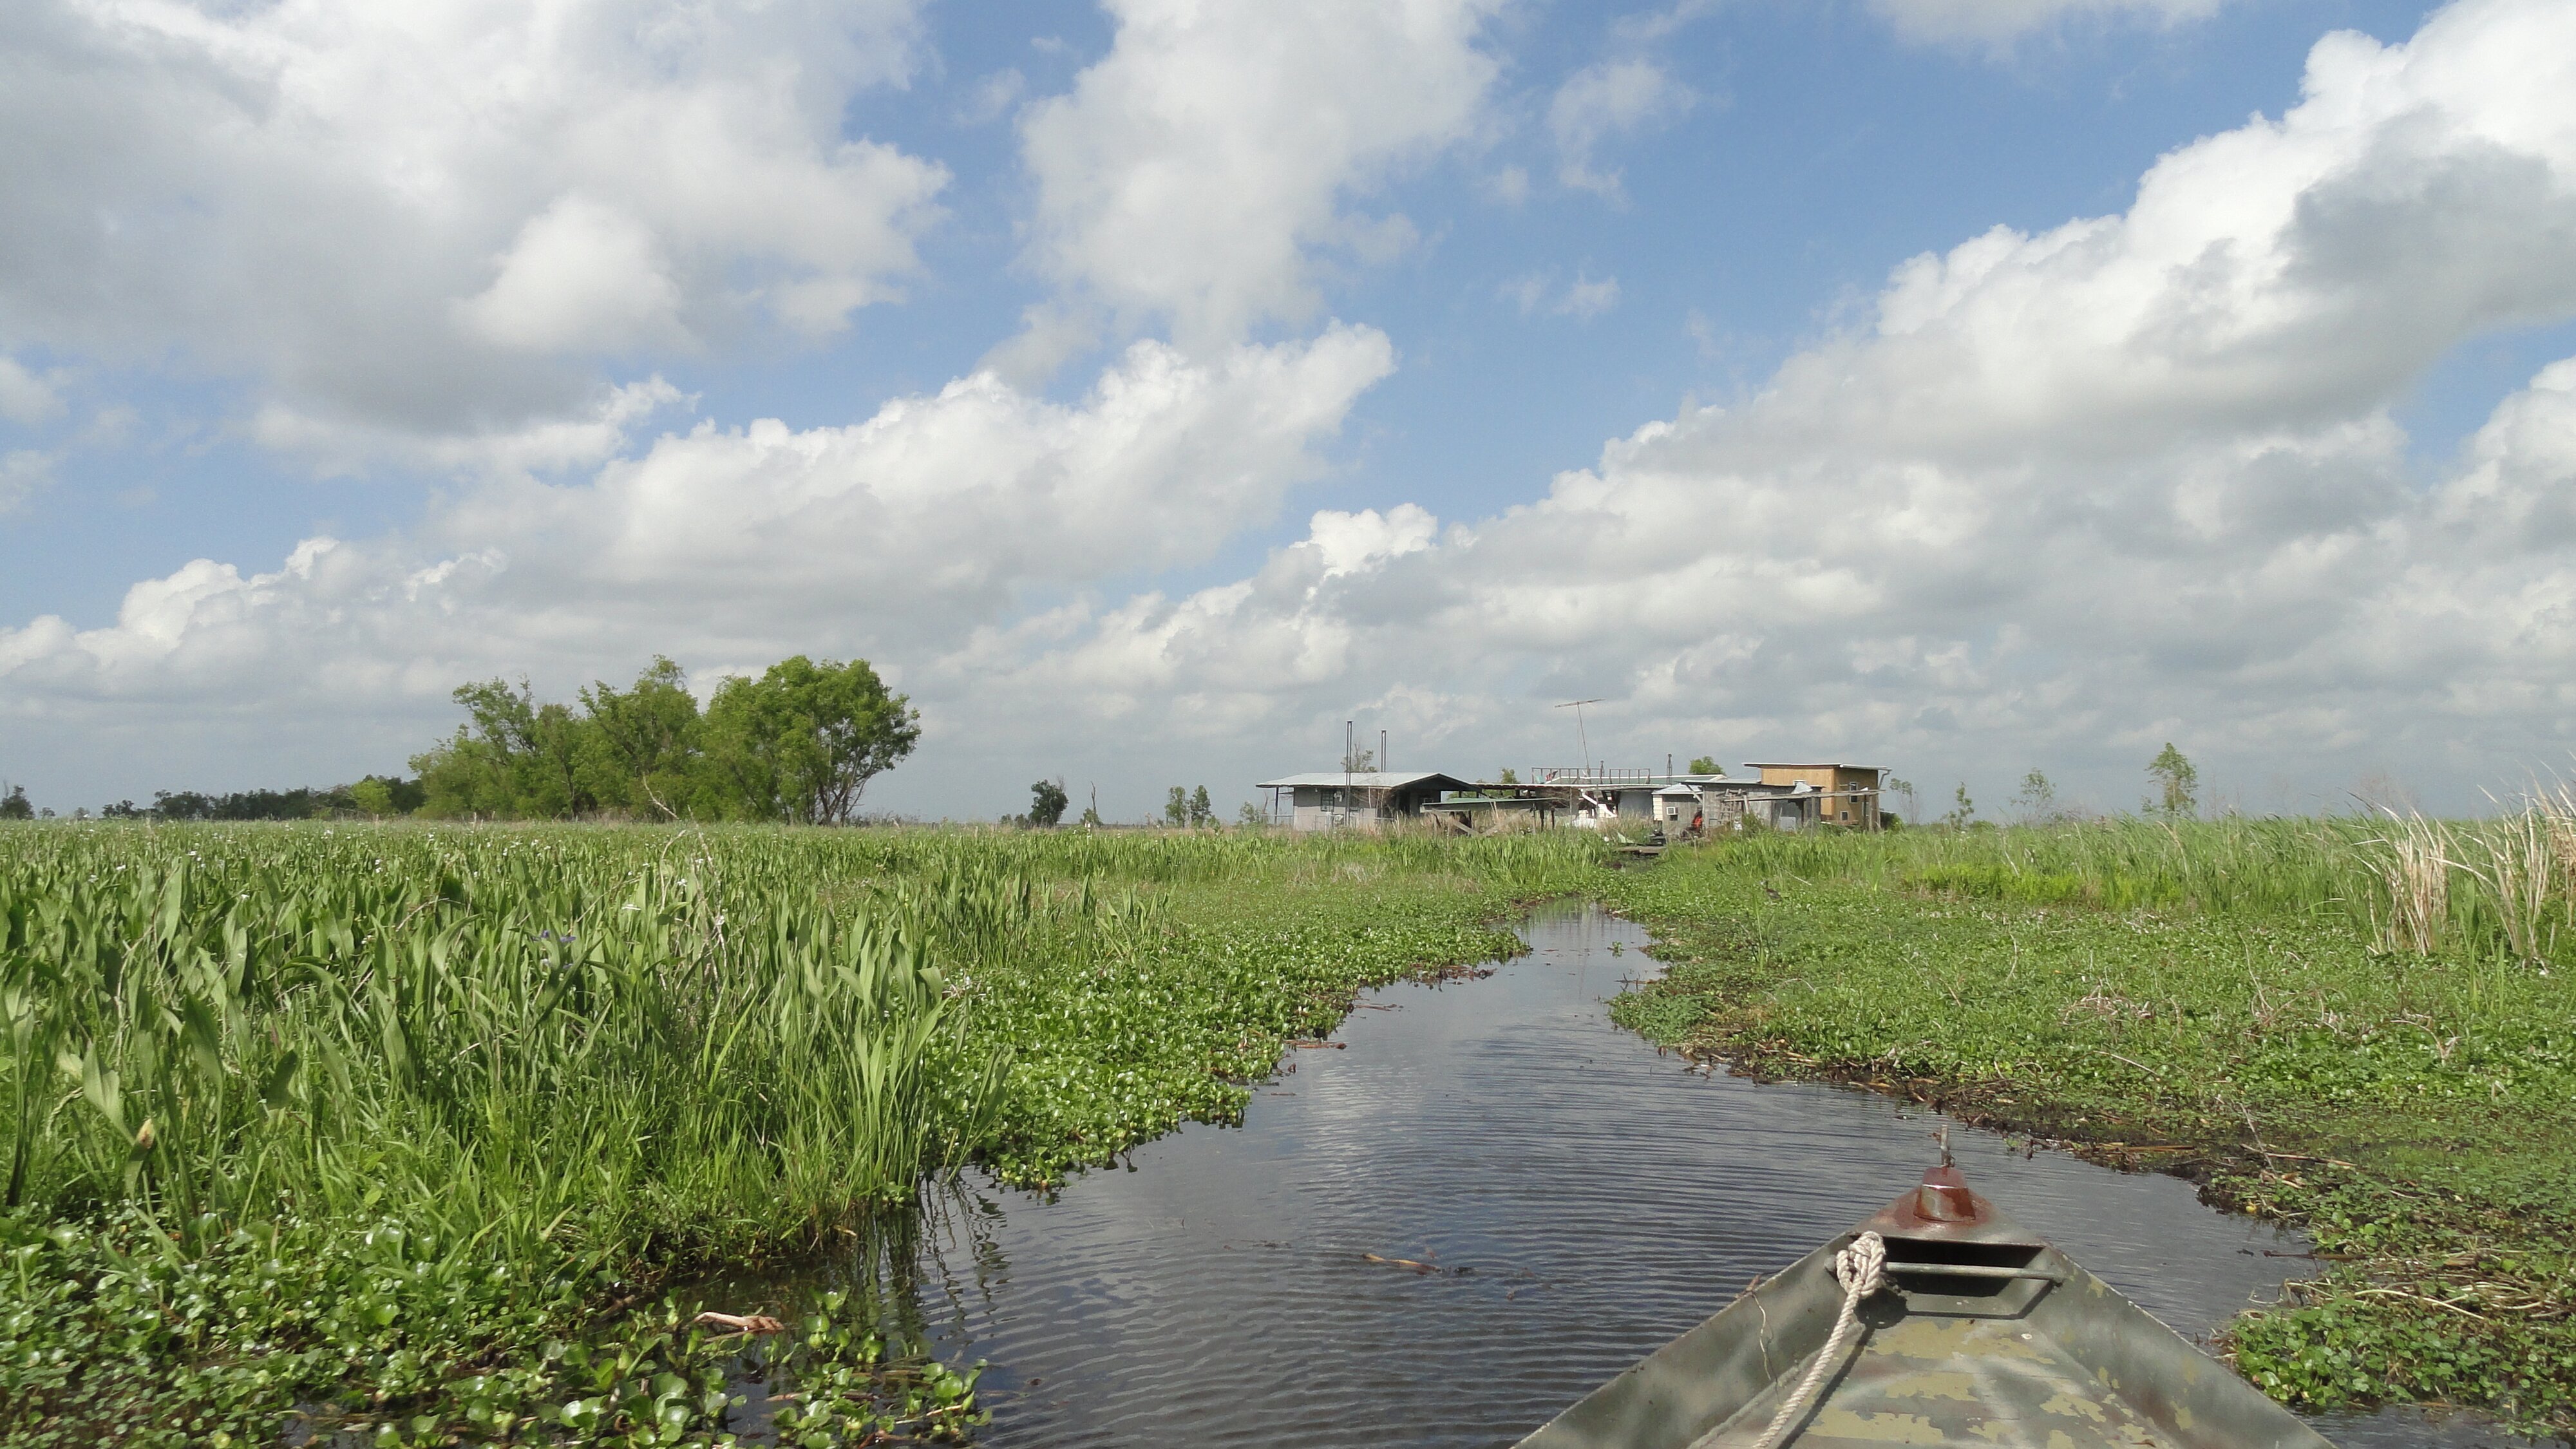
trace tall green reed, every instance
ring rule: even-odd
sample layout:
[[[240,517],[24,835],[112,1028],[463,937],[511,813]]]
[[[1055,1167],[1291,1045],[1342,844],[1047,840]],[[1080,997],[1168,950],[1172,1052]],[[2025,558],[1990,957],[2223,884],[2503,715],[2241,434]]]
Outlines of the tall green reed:
[[[2391,954],[2428,956],[2451,953],[2545,961],[2556,949],[2552,906],[2576,913],[2576,806],[2561,821],[2543,801],[2478,821],[2366,816],[2170,821],[2126,818],[1975,829],[1913,829],[1871,836],[1834,832],[1758,832],[1722,841],[1734,869],[1780,880],[1837,877],[2015,903],[2096,905],[2108,909],[2187,909],[2328,917],[2357,926]]]
[[[17,831],[0,852],[0,973],[8,1206],[66,1215],[139,1202],[174,1224],[223,1224],[281,1216],[392,1215],[509,1253],[550,1241],[609,1253],[755,1251],[808,1241],[966,1160],[989,1130],[1006,1062],[967,1038],[970,1007],[904,913],[820,904],[810,866],[775,835],[712,840],[631,834],[93,830]]]

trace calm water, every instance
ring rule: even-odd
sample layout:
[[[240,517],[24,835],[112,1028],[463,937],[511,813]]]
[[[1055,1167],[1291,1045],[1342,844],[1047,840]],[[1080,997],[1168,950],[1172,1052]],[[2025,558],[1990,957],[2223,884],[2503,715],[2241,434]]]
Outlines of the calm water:
[[[1592,909],[1567,909],[1537,915],[1525,931],[1534,951],[1479,980],[1373,991],[1327,1049],[1291,1051],[1286,1074],[1259,1092],[1241,1129],[1194,1125],[1133,1153],[1133,1167],[1075,1178],[1054,1201],[984,1188],[930,1231],[921,1305],[950,1354],[986,1360],[991,1446],[1507,1445],[1633,1361],[1905,1189],[1936,1158],[1935,1117],[1861,1092],[1706,1076],[1609,1024],[1603,1003],[1631,976],[1655,974],[1641,929]],[[2118,1173],[1957,1128],[1952,1145],[1970,1182],[2175,1328],[2195,1339],[2311,1267],[2295,1238],[2203,1208],[2179,1179]],[[2320,1424],[2345,1446],[2493,1442],[2472,1426],[2387,1417]]]

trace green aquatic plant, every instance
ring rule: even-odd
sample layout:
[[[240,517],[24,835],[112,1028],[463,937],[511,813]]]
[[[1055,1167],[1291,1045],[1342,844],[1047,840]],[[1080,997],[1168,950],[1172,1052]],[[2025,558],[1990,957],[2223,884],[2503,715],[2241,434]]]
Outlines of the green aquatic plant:
[[[747,1348],[690,1328],[682,1285],[704,1273],[809,1259],[908,1212],[920,1185],[978,1160],[1005,1181],[1041,1187],[1193,1119],[1231,1121],[1291,1038],[1329,1031],[1360,986],[1512,950],[1494,922],[1513,902],[1578,888],[1605,857],[1596,839],[1291,838],[1287,834],[332,824],[189,826],[61,822],[0,830],[0,1150],[9,1161],[0,1233],[0,1443],[91,1444],[112,1424],[136,1443],[270,1442],[298,1414],[400,1445],[512,1434],[527,1442],[712,1442],[736,1407],[708,1398],[745,1355],[840,1387],[793,1401],[794,1442],[826,1444],[955,1427],[971,1412],[971,1377],[891,1347],[871,1316],[824,1311],[829,1330]]]
[[[1655,871],[1617,876],[1609,894],[1654,930],[1668,973],[1614,1003],[1615,1019],[1697,1057],[1768,1075],[1846,1081],[1904,1095],[1973,1121],[2195,1176],[2213,1199],[2301,1227],[2329,1265],[2325,1275],[2229,1330],[2236,1365],[2275,1396],[2307,1406],[2410,1400],[2472,1404],[2562,1433],[2576,1427],[2576,1233],[2563,1188],[2576,1166],[2568,1103],[2576,1094],[2576,961],[2550,931],[2566,877],[2545,820],[2526,814],[2486,820],[2132,820],[1967,832],[1761,835],[1670,855]]]

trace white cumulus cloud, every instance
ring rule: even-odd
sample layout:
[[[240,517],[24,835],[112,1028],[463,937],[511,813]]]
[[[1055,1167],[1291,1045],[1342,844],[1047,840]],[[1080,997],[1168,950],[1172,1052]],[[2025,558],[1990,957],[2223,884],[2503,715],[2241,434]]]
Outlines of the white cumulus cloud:
[[[530,671],[557,694],[669,651],[698,668],[756,668],[793,652],[872,656],[903,677],[1021,607],[1113,575],[1200,562],[1323,467],[1316,449],[1337,431],[1352,402],[1394,365],[1384,336],[1339,325],[1304,343],[1236,347],[1196,361],[1159,342],[1136,343],[1078,404],[1048,403],[984,373],[889,403],[860,424],[799,430],[774,421],[677,433],[577,484],[501,476],[439,508],[415,531],[371,540],[310,539],[270,573],[206,559],[131,587],[114,622],[86,629],[51,615],[0,633],[0,705],[20,771],[154,740],[146,756],[173,778],[228,778],[244,756],[353,775],[419,749],[449,715],[446,692],[465,679]],[[1383,557],[1420,533],[1409,510],[1355,532],[1351,558]]]
[[[569,392],[542,417],[443,427],[487,476],[398,536],[309,543],[266,573],[206,560],[134,587],[115,622],[0,627],[0,734],[37,760],[151,759],[173,785],[380,769],[436,731],[458,680],[527,668],[552,694],[665,649],[700,671],[761,665],[791,650],[868,654],[926,708],[932,744],[886,798],[938,814],[982,799],[939,789],[1023,763],[1218,781],[1330,760],[1355,711],[1395,724],[1407,763],[1476,769],[1570,749],[1559,699],[1607,695],[1589,724],[1595,750],[1644,764],[1677,747],[1736,760],[1779,749],[1892,764],[1929,785],[2045,764],[2100,806],[2130,805],[2139,766],[2168,738],[2256,797],[2275,771],[2317,797],[2373,768],[2409,775],[2435,800],[2563,761],[2576,694],[2576,358],[2537,371],[2452,459],[2421,461],[2391,411],[2444,355],[2487,332],[2576,317],[2576,11],[2559,0],[2460,0],[2399,46],[2337,33],[2314,46],[2296,106],[2178,148],[2146,171],[2127,210],[2032,232],[2001,228],[1898,265],[1861,321],[1802,350],[1746,395],[1637,428],[1517,507],[1446,521],[1406,502],[1323,510],[1257,565],[1141,592],[1115,580],[1217,568],[1225,541],[1283,507],[1395,353],[1367,327],[1259,346],[1245,332],[1306,315],[1319,266],[1385,231],[1356,210],[1375,178],[1471,133],[1491,77],[1472,6],[1378,6],[1315,24],[1138,0],[1120,8],[1117,47],[1065,96],[1021,112],[1037,200],[1029,257],[1065,288],[1045,349],[1079,352],[1085,307],[1175,335],[1130,346],[1081,399],[1052,402],[989,371],[891,402],[849,427],[698,426],[566,482],[558,471],[683,400],[658,381]],[[553,178],[452,251],[454,283],[418,293],[504,370],[547,336],[707,335],[689,244],[626,190]],[[624,312],[579,294],[510,296],[504,278],[557,245],[672,281]],[[1608,305],[1610,279],[1534,273],[1503,293],[1532,312]],[[1602,99],[1565,137],[1590,159],[1655,110]],[[320,435],[347,417],[320,392],[270,402],[262,427]],[[542,234],[571,196],[598,210]]]
[[[680,318],[681,292],[651,230],[632,216],[577,195],[568,195],[526,224],[499,263],[499,272],[489,289],[460,306],[471,331],[502,346],[537,352],[584,350],[621,351],[651,345],[669,346],[688,340]]]
[[[2576,316],[2576,9],[2550,0],[2469,0],[2437,14],[2404,46],[2338,33],[2314,48],[2299,106],[2174,151],[2144,176],[2131,209],[2032,235],[2000,230],[1897,268],[1867,325],[1796,355],[1751,397],[1642,427],[1530,504],[1334,569],[1351,525],[1332,517],[1249,579],[994,638],[957,689],[1000,721],[1023,689],[1092,690],[1105,719],[1158,710],[1167,690],[1223,679],[1224,708],[1171,715],[1176,733],[1314,729],[1399,680],[1440,707],[1432,731],[1462,741],[1554,739],[1547,698],[1611,695],[1595,733],[1643,750],[1783,748],[1969,772],[2048,760],[2088,771],[2098,805],[2132,805],[2125,781],[2167,737],[2259,789],[2274,770],[2321,794],[2371,768],[2404,768],[2469,801],[2468,787],[2562,764],[2576,693],[2576,358],[2543,371],[2501,407],[2459,460],[2426,476],[2387,409],[2450,347],[2497,327]]]
[[[1410,242],[1412,228],[1399,217],[1372,217],[1352,206],[1391,174],[1473,134],[1497,65],[1475,42],[1498,0],[1338,0],[1271,8],[1203,4],[1193,0],[1110,0],[1119,31],[1111,53],[1081,74],[1071,93],[1029,105],[1020,121],[1026,160],[1038,188],[1031,260],[1081,302],[1101,306],[1127,327],[1166,323],[1185,349],[1224,344],[1264,321],[1304,322],[1319,305],[1313,277],[1318,252],[1380,258]]]
[[[0,12],[0,195],[0,346],[152,362],[174,355],[250,382],[256,403],[347,430],[342,450],[391,431],[423,438],[529,426],[589,409],[601,356],[690,347],[773,327],[793,336],[831,333],[916,271],[915,240],[936,218],[941,166],[841,131],[845,103],[860,90],[903,83],[915,61],[910,0],[705,7],[674,0],[545,0],[514,6],[455,0],[354,7],[319,0],[209,7],[168,0],[30,0]]]

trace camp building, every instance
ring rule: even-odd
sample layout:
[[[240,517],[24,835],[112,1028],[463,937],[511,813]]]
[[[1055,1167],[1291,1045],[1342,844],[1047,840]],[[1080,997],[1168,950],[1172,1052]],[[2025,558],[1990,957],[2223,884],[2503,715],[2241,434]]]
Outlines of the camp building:
[[[1873,830],[1880,828],[1879,806],[1883,768],[1841,763],[1748,763],[1758,773],[1761,785],[1773,791],[1786,787],[1797,814],[1804,817],[1793,824],[1775,817],[1774,823],[1787,825],[1823,823]]]
[[[1474,790],[1474,783],[1437,772],[1335,771],[1292,775],[1258,784],[1257,788],[1271,792],[1271,819],[1286,821],[1296,831],[1333,829],[1346,824],[1363,827],[1406,817],[1419,817],[1426,805],[1438,803],[1446,792]]]
[[[1751,777],[1716,774],[1671,774],[1594,765],[1579,769],[1538,768],[1502,781],[1473,782],[1438,772],[1314,772],[1262,782],[1258,788],[1271,792],[1270,819],[1302,832],[1429,817],[1438,825],[1471,832],[1494,828],[1505,815],[1533,818],[1540,824],[1612,829],[1623,821],[1652,822],[1668,830],[1686,829],[1695,817],[1707,831],[1739,829],[1748,822],[1789,831],[1820,825],[1879,830],[1882,768],[1841,763],[1755,763]]]

